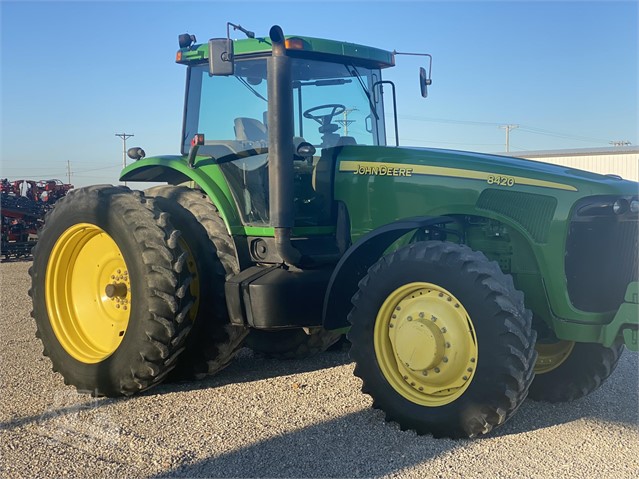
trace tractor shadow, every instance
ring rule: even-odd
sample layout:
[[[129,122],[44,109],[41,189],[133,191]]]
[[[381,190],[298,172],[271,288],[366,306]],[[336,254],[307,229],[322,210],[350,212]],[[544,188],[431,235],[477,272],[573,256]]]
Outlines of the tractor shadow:
[[[621,425],[639,430],[639,370],[637,356],[627,352],[612,377],[598,390],[586,397],[570,403],[552,404],[527,400],[507,423],[485,437],[469,440],[434,439],[431,435],[417,436],[413,431],[401,431],[396,423],[385,423],[383,412],[372,409],[366,409],[262,440],[194,462],[180,464],[151,478],[169,477],[275,477],[379,477],[397,474],[401,471],[456,450],[466,448],[476,441],[492,440],[515,435],[535,434],[536,431],[573,422],[586,421]],[[238,371],[245,373],[242,381],[258,380],[283,374],[291,374],[311,370],[304,364],[312,362],[316,369],[350,363],[347,353],[329,353],[312,360],[290,361],[260,360],[251,356],[240,358],[236,369],[231,369],[219,379],[209,381],[206,388],[236,382]],[[385,461],[380,461],[380,455],[384,455]]]
[[[434,440],[430,437],[419,437],[413,432],[400,430],[396,424],[384,422],[382,413],[378,411],[364,410],[266,439],[192,463],[185,464],[149,477],[156,478],[172,477],[261,478],[297,478],[314,477],[337,478],[378,477],[399,472],[463,446],[470,441],[455,441],[447,439]]]
[[[197,381],[183,381],[175,380],[166,382],[143,394],[155,395],[180,391],[187,391],[216,388],[227,385],[259,381],[279,377],[306,373],[345,365],[352,362],[346,351],[327,351],[311,358],[303,359],[280,360],[265,357],[259,353],[255,353],[246,347],[238,352],[237,356],[228,367],[216,374]]]

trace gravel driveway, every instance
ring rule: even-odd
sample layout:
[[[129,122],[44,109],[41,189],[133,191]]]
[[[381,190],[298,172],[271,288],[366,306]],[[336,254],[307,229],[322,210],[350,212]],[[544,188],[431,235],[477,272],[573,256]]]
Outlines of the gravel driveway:
[[[360,381],[352,375],[353,366],[345,352],[329,352],[307,361],[262,360],[244,349],[237,360],[219,375],[199,382],[163,385],[132,399],[93,399],[78,395],[52,370],[49,360],[41,356],[42,346],[34,337],[35,327],[30,315],[28,262],[0,263],[1,289],[0,348],[0,475],[7,478],[30,477],[289,477],[539,478],[639,478],[638,354],[625,352],[613,377],[598,391],[574,403],[555,405],[526,401],[512,420],[485,439],[452,441],[400,431],[396,424],[385,423],[381,412],[371,409],[371,398],[360,394]]]

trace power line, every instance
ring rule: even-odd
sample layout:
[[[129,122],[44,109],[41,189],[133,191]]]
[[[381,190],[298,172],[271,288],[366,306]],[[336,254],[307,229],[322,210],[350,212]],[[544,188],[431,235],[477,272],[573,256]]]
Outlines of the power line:
[[[541,135],[550,136],[558,138],[569,139],[586,142],[595,142],[605,144],[609,143],[608,141],[600,138],[582,136],[561,132],[553,131],[531,126],[519,124],[518,126],[521,131]],[[398,115],[400,119],[450,124],[457,124],[473,126],[486,126],[484,127],[495,126],[500,127],[504,124],[499,123],[465,120],[461,120],[438,118],[431,118],[412,115]]]

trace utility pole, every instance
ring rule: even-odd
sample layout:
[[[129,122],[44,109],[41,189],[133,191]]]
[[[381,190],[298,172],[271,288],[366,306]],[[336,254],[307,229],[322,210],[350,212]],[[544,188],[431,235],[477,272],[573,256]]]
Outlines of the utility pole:
[[[348,116],[351,112],[355,111],[359,111],[358,110],[357,108],[350,108],[352,109],[348,109],[344,110],[343,114],[344,118],[339,120],[335,120],[337,123],[341,124],[344,128],[344,136],[348,136],[348,125],[355,122],[357,120],[348,120]]]
[[[123,168],[126,168],[126,140],[129,138],[135,136],[132,134],[121,133],[119,134],[115,134],[115,136],[120,137],[123,141]],[[124,183],[125,187],[126,185],[126,180]]]
[[[67,168],[68,184],[71,184],[71,173],[70,160],[67,160]]]
[[[519,128],[519,125],[509,124],[505,125],[502,125],[498,127],[501,129],[505,129],[506,131],[506,152],[510,152],[510,141],[509,143],[510,130]]]

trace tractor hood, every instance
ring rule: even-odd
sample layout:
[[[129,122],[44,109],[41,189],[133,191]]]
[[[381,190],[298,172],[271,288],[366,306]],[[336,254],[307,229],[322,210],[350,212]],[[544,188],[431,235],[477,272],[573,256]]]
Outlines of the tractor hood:
[[[403,177],[403,179],[423,177],[437,177],[439,183],[454,180],[470,180],[476,183],[475,188],[481,188],[481,184],[509,189],[520,189],[541,194],[553,195],[552,191],[576,192],[581,196],[603,194],[637,195],[639,185],[635,182],[567,167],[520,158],[442,149],[407,147],[387,147],[345,146],[337,153],[337,173],[350,173],[354,175]]]

